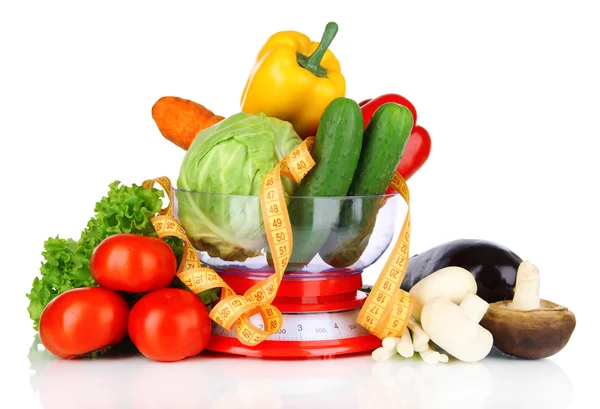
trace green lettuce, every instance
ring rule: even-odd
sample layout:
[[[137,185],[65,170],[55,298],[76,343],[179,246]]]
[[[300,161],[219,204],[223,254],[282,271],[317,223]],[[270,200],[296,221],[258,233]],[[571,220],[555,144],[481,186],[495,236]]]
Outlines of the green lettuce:
[[[212,256],[231,261],[242,261],[259,254],[267,245],[262,222],[259,197],[261,183],[266,174],[302,142],[290,123],[264,114],[254,114],[238,113],[213,126],[202,131],[198,134],[185,155],[177,182],[177,216],[194,246]],[[291,195],[296,185],[289,179],[281,178],[286,195]]]
[[[158,237],[150,221],[160,210],[163,205],[162,198],[165,192],[154,188],[148,189],[134,184],[130,186],[120,186],[119,180],[109,184],[109,193],[95,204],[95,215],[90,219],[78,240],[56,237],[47,239],[42,254],[44,258],[40,270],[40,277],[34,278],[31,290],[27,295],[30,301],[28,311],[37,331],[39,319],[44,308],[51,300],[60,294],[71,289],[97,285],[91,276],[89,268],[89,261],[93,251],[100,242],[111,235],[119,233],[130,233]],[[179,238],[169,237],[165,240],[171,247],[179,261],[183,252],[183,245]],[[216,298],[216,290],[208,290],[212,294],[205,294],[200,298],[207,299]],[[134,302],[140,295],[127,294],[128,301]]]

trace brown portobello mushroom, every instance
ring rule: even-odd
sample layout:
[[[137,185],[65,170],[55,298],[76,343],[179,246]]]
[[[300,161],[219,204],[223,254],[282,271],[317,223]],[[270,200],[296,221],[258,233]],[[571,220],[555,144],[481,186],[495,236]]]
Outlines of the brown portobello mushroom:
[[[527,359],[537,359],[546,358],[557,353],[566,346],[576,326],[576,321],[574,313],[568,309],[553,302],[539,298],[539,271],[537,267],[527,261],[523,261],[520,265],[517,274],[514,297],[512,301],[501,301],[491,304],[480,325],[492,333],[494,340],[494,346],[504,353],[516,357]]]
[[[503,301],[491,304],[486,314],[480,324],[494,335],[494,346],[504,353],[512,356],[529,359],[537,359],[549,357],[559,352],[568,342],[576,324],[575,314],[567,308],[546,300],[541,299],[539,308],[532,310],[516,310],[507,308],[509,302]]]

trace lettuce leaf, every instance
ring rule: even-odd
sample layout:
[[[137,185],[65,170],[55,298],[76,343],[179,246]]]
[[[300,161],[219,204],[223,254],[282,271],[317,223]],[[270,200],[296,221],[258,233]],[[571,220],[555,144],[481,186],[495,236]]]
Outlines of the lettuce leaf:
[[[109,184],[109,193],[94,205],[95,215],[90,219],[78,240],[57,237],[46,239],[42,254],[44,258],[40,270],[41,277],[34,278],[30,292],[26,295],[30,301],[28,310],[34,325],[34,329],[38,329],[39,319],[44,308],[51,300],[60,294],[71,289],[97,285],[91,276],[89,268],[89,261],[95,247],[106,238],[116,233],[130,233],[158,237],[150,221],[160,210],[163,205],[162,199],[164,191],[153,188],[149,189],[136,185],[128,186],[120,185],[120,180]],[[179,262],[183,253],[183,244],[179,238],[170,237],[165,240],[172,248]],[[211,300],[217,297],[216,289],[206,290],[212,294],[199,294],[201,299]],[[140,297],[129,293],[126,298],[132,303]]]

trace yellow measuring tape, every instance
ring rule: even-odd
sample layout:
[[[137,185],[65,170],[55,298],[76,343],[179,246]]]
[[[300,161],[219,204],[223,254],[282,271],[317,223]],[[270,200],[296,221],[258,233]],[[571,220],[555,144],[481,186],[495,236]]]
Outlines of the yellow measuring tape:
[[[151,188],[156,182],[166,191],[169,201],[168,207],[163,210],[151,221],[159,237],[176,236],[184,241],[184,256],[177,272],[177,277],[192,291],[196,294],[211,288],[221,288],[221,297],[210,313],[210,318],[229,331],[236,325],[236,337],[241,343],[251,346],[259,344],[282,327],[283,319],[281,312],[271,304],[276,295],[291,253],[293,245],[292,232],[280,177],[280,173],[298,182],[316,165],[309,152],[315,138],[308,138],[302,143],[267,174],[262,183],[260,197],[262,214],[269,245],[273,255],[275,273],[266,279],[256,284],[246,291],[244,295],[237,295],[214,270],[202,266],[195,250],[178,221],[173,217],[172,210],[173,199],[171,181],[165,177],[143,181],[142,187]],[[264,330],[257,328],[249,318],[258,313],[262,316]]]
[[[359,313],[357,322],[371,333],[381,339],[388,337],[400,337],[406,327],[411,316],[413,301],[408,293],[399,288],[405,275],[408,266],[410,235],[410,197],[408,188],[402,176],[396,171],[392,179],[391,186],[404,198],[408,207],[399,238],[394,247],[392,252],[383,269]]]
[[[144,181],[142,187],[151,188],[156,182],[165,190],[170,204],[151,220],[159,238],[171,236],[179,237],[184,242],[184,255],[177,272],[177,277],[192,291],[196,294],[211,288],[221,288],[221,297],[210,313],[210,318],[227,330],[236,327],[236,337],[243,345],[256,346],[282,328],[283,320],[281,312],[271,304],[275,297],[289,261],[293,246],[292,231],[280,176],[285,176],[298,183],[316,165],[310,154],[314,141],[314,136],[305,140],[266,175],[262,182],[260,193],[261,212],[275,271],[271,276],[253,286],[242,295],[237,295],[214,270],[202,266],[195,250],[182,227],[172,214],[172,186],[169,178],[161,177]],[[407,325],[410,315],[412,304],[409,294],[399,289],[405,274],[408,260],[408,248],[410,237],[410,205],[399,238],[391,255],[359,314],[357,322],[379,338],[390,336],[399,337]],[[405,182],[397,172],[392,181],[392,185],[409,205],[409,193]],[[257,313],[262,317],[264,330],[256,327],[249,319]]]

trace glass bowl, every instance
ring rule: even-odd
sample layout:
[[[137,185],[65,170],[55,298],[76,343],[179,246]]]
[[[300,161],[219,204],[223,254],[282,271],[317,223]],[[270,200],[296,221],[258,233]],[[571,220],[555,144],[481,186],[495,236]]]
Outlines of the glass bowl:
[[[377,261],[384,253],[394,238],[400,205],[402,198],[395,193],[387,195],[336,197],[307,197],[291,196],[286,198],[293,234],[293,249],[286,273],[293,273],[294,277],[311,276],[326,273],[329,277],[333,273],[347,274],[360,272]],[[181,224],[203,263],[217,271],[236,272],[242,274],[271,274],[275,271],[272,266],[269,247],[261,215],[260,200],[259,196],[230,195],[187,191],[173,188],[173,206],[174,214]]]

